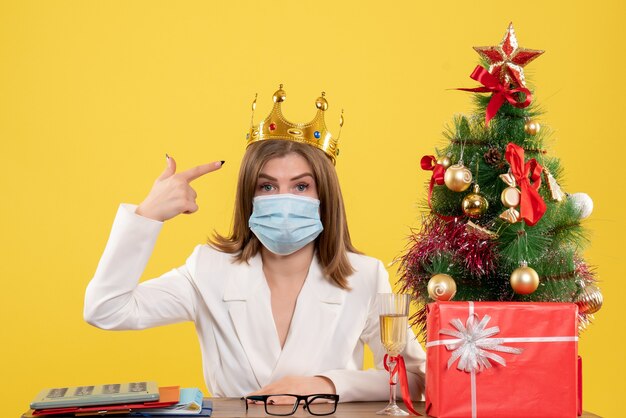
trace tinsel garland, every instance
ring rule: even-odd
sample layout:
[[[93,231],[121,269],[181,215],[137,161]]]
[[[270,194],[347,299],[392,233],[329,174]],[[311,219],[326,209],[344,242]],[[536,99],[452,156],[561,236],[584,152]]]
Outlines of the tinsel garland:
[[[423,224],[419,230],[412,230],[406,250],[401,258],[397,259],[401,292],[411,294],[419,309],[410,318],[412,325],[416,327],[419,335],[425,339],[426,305],[431,302],[427,290],[427,283],[433,275],[439,273],[451,274],[458,285],[462,288],[483,286],[491,277],[498,276],[501,262],[497,240],[469,227],[465,221],[461,220],[447,222],[433,215],[424,218]],[[580,256],[575,256],[574,270],[567,272],[583,287],[596,282],[593,272]],[[563,293],[561,297],[553,296],[545,301],[560,302],[575,302],[578,292]],[[579,320],[583,330],[593,318],[593,314],[579,313]],[[497,300],[510,300],[510,288],[504,287],[499,293]],[[543,283],[558,282],[560,277],[547,275]],[[557,264],[557,260],[551,260],[550,264]],[[437,263],[443,257],[445,262]]]
[[[418,308],[410,319],[412,325],[416,327],[420,336],[424,339],[426,328],[426,305],[431,302],[426,289],[430,278],[437,273],[451,273],[450,269],[455,270],[454,279],[461,285],[484,280],[493,275],[497,275],[500,260],[497,241],[471,228],[463,221],[447,222],[435,216],[427,216],[420,229],[412,231],[407,249],[402,257],[396,260],[400,276],[401,292],[411,294]],[[574,270],[563,273],[568,275],[568,279],[575,279],[579,284],[579,289],[597,282],[593,271],[579,255],[574,258]],[[561,297],[549,298],[553,302],[575,302],[579,292],[572,292]],[[579,313],[578,318],[582,331],[593,319],[593,314]],[[544,277],[545,283],[557,281],[564,278],[549,275]],[[445,258],[446,269],[442,270],[435,260]],[[508,288],[497,300],[508,300]]]
[[[434,216],[428,216],[419,231],[414,230],[409,238],[409,248],[399,260],[400,281],[403,293],[410,293],[419,305],[424,305],[429,302],[426,286],[431,276],[437,273],[446,273],[450,271],[433,271],[433,260],[438,257],[445,256],[449,257],[448,266],[458,266],[460,270],[464,272],[470,282],[495,273],[498,262],[497,241],[490,239],[484,235],[468,228],[467,224],[462,220],[451,222],[447,222]],[[425,305],[420,310],[412,316],[411,321],[422,332],[425,325]],[[463,277],[455,277],[457,283],[464,282]]]

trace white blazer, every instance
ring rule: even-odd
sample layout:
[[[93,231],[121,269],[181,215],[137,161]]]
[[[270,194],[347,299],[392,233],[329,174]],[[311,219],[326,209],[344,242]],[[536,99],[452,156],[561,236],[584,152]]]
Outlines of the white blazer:
[[[232,255],[218,251],[207,245],[198,245],[183,266],[174,269],[157,278],[139,283],[163,223],[135,214],[136,205],[120,204],[109,239],[94,276],[86,288],[84,316],[87,322],[100,328],[120,330],[141,329],[184,321],[194,321],[201,346],[205,383],[214,396],[243,396],[287,375],[324,376],[332,380],[342,401],[387,400],[389,395],[388,376],[382,363],[385,352],[380,341],[379,319],[375,299],[376,293],[391,292],[387,271],[379,260],[349,252],[349,260],[356,271],[349,279],[350,290],[343,290],[324,277],[319,262],[314,258],[298,298],[286,342],[281,350],[271,310],[270,292],[262,270],[262,260],[259,253],[247,263],[231,263]],[[413,400],[422,400],[425,362],[424,352],[409,328],[406,350],[402,353],[405,359]],[[373,351],[377,369],[362,370],[364,344]]]

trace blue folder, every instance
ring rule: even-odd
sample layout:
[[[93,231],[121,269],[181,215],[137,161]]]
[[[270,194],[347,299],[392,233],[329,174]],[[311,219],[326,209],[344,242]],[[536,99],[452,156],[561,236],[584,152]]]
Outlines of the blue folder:
[[[157,413],[150,413],[138,411],[134,411],[127,415],[118,415],[120,418],[125,416],[130,417],[164,417],[181,418],[206,417],[210,417],[212,413],[212,400],[204,399],[202,403],[202,409],[200,413],[192,414],[175,414],[167,413],[169,414]]]

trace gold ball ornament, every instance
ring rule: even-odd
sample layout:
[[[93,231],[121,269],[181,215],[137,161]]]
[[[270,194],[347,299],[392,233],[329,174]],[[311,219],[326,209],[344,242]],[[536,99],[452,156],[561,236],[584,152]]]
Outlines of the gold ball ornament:
[[[541,127],[539,123],[537,121],[533,120],[529,120],[525,123],[524,130],[526,134],[534,136],[539,132]]]
[[[603,302],[603,297],[598,287],[592,284],[591,284],[584,287],[577,299],[576,302],[579,308],[579,313],[589,314],[593,314],[600,310],[602,306]]]
[[[456,284],[454,280],[451,276],[446,274],[441,273],[435,275],[430,278],[427,287],[428,293],[431,299],[439,301],[447,301],[451,300],[454,296],[457,289]]]
[[[437,160],[437,164],[439,164],[443,166],[446,169],[450,167],[452,163],[450,157],[448,156],[443,156]]]
[[[457,192],[462,192],[468,189],[472,182],[472,176],[471,172],[468,168],[461,164],[456,164],[451,166],[445,171],[444,178],[445,185],[451,190]]]
[[[515,293],[522,295],[532,294],[538,287],[539,283],[539,276],[535,270],[527,266],[521,266],[513,271],[510,277],[510,284]]]
[[[487,211],[489,204],[487,200],[480,192],[479,186],[477,184],[474,186],[474,190],[465,197],[462,202],[462,209],[464,213],[468,216],[472,218],[477,218],[483,215]]]
[[[328,109],[328,103],[324,96],[325,96],[325,94],[323,91],[321,96],[316,99],[316,108],[320,110],[325,111]]]
[[[283,85],[281,83],[279,88],[280,89],[276,91],[273,96],[273,101],[276,103],[280,103],[285,101],[286,99],[286,93],[283,89]]]

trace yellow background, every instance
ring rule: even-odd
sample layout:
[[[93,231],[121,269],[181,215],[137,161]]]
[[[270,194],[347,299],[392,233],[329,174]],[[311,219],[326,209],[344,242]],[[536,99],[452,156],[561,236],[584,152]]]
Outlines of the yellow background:
[[[284,110],[289,119],[304,121],[314,116],[314,99],[324,89],[331,106],[326,121],[335,133],[340,107],[346,108],[338,170],[344,192],[352,235],[358,248],[389,263],[402,249],[410,228],[417,226],[428,174],[419,169],[419,158],[444,144],[441,133],[454,114],[472,110],[470,94],[448,89],[476,86],[468,77],[479,59],[471,46],[499,44],[508,23],[513,20],[521,46],[548,51],[528,66],[526,73],[536,88],[536,102],[547,112],[540,121],[555,130],[550,150],[563,159],[566,191],[590,193],[596,206],[587,224],[593,235],[585,258],[596,267],[606,302],[595,323],[583,336],[579,347],[584,360],[584,407],[603,416],[618,416],[618,402],[626,390],[623,251],[624,233],[624,75],[625,7],[621,1],[520,2],[320,1],[181,2],[153,1],[9,1],[0,2],[0,123],[1,211],[0,216],[1,340],[0,344],[2,416],[16,417],[41,388],[151,378],[164,385],[204,386],[198,345],[191,323],[138,332],[106,332],[89,326],[82,320],[83,290],[94,273],[119,202],[140,203],[165,165],[164,153],[175,156],[181,169],[224,158],[224,169],[195,181],[200,211],[192,216],[181,216],[166,223],[143,278],[153,277],[183,263],[192,250],[213,228],[226,233],[230,224],[238,170],[254,92],[260,93],[256,119],[266,116],[277,83],[284,83],[289,98]]]

